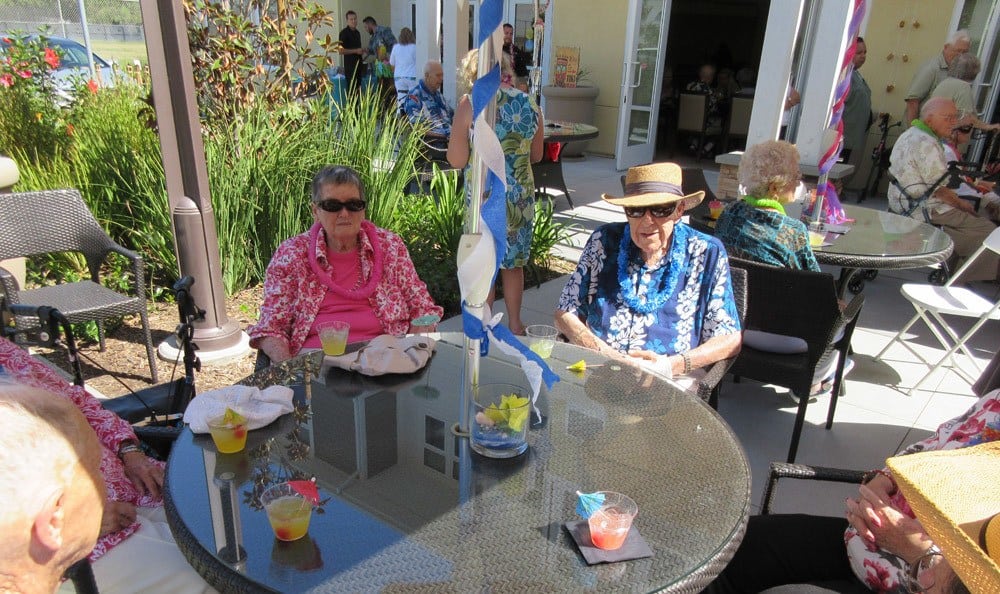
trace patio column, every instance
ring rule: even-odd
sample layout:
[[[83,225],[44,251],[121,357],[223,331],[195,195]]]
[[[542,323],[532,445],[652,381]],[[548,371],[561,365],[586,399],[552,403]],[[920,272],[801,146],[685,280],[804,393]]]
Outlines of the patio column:
[[[438,12],[438,2],[421,1],[416,3],[416,28],[415,32],[417,49],[416,54],[418,78],[422,78],[424,66],[428,60],[440,60],[439,43],[439,32],[440,16]]]
[[[803,9],[804,0],[772,0],[770,6],[755,93],[746,146],[778,138],[786,95],[787,87],[791,72],[797,33]]]
[[[443,63],[444,76],[443,93],[456,107],[458,102],[457,79],[457,71],[459,63],[469,50],[469,6],[467,0],[445,0],[443,12],[441,16],[443,24],[443,52],[444,56]]]
[[[249,350],[247,338],[236,322],[228,319],[225,309],[225,298],[221,275],[220,256],[201,134],[186,26],[181,4],[172,0],[140,0],[162,154],[175,240],[175,250],[181,275],[191,275],[197,280],[190,291],[198,306],[206,310],[204,321],[195,323],[194,340],[199,348],[198,357],[204,362],[243,355]],[[177,346],[163,343],[160,347],[161,356],[169,359]]]
[[[808,66],[804,71],[805,77],[799,84],[801,96],[800,116],[796,134],[796,144],[801,156],[801,164],[816,166],[828,147],[828,143],[823,140],[829,124],[830,112],[845,50],[848,42],[847,36],[854,3],[842,0],[824,0],[819,8],[818,22],[814,32]]]

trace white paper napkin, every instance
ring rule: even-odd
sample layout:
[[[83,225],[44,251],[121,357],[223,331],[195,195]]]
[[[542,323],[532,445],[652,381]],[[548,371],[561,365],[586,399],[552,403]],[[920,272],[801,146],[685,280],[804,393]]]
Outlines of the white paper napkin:
[[[382,335],[373,339],[364,347],[356,352],[338,356],[326,356],[324,359],[327,364],[371,376],[393,373],[398,374],[413,373],[423,368],[430,359],[436,344],[436,340],[424,335],[417,335],[400,337],[388,335]]]
[[[224,414],[227,407],[246,417],[248,428],[252,430],[268,425],[280,416],[293,410],[293,390],[284,386],[272,386],[263,390],[254,387],[234,385],[198,394],[189,404],[184,414],[184,419],[194,433],[209,433],[208,420]]]

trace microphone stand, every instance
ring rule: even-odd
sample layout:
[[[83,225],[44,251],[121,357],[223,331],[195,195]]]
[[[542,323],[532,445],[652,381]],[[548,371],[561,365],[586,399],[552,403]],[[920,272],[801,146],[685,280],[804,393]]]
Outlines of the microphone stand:
[[[179,385],[170,402],[170,411],[182,411],[195,395],[195,372],[201,370],[201,363],[196,354],[197,346],[193,341],[194,331],[194,322],[204,320],[206,311],[198,308],[191,294],[190,290],[195,281],[192,276],[187,275],[177,281],[173,287],[178,307],[180,322],[177,327],[176,332],[179,346],[183,352],[183,359],[185,374],[183,380]]]

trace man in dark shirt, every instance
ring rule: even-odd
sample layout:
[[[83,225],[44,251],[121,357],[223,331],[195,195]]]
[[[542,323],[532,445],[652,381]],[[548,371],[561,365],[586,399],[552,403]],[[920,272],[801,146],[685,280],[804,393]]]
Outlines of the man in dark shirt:
[[[531,63],[532,58],[530,54],[524,50],[516,46],[513,42],[514,28],[510,23],[503,24],[504,37],[503,52],[511,57],[512,64],[516,77],[526,78],[528,75],[528,67]]]
[[[354,95],[358,89],[358,84],[364,73],[364,65],[361,61],[363,54],[360,32],[357,28],[357,14],[353,11],[349,11],[345,14],[347,26],[340,31],[339,38],[342,45],[340,52],[343,57],[345,75],[348,87],[348,95]]]

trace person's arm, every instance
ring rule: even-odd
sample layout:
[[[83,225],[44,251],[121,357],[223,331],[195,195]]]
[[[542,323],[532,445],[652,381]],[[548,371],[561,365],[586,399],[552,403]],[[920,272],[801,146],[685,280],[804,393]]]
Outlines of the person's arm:
[[[955,191],[949,188],[943,187],[938,187],[932,195],[933,197],[950,206],[971,214],[975,214],[975,210],[971,203],[965,200],[961,199]]]
[[[472,123],[472,107],[470,99],[467,94],[460,101],[453,120],[451,134],[449,140],[447,152],[447,158],[452,167],[462,170],[468,163],[470,154],[469,133]]]
[[[904,121],[903,123],[905,127],[909,127],[912,121],[916,119],[918,115],[920,102],[919,99],[907,99],[905,102],[905,110]]]
[[[250,345],[263,351],[274,363],[288,359],[295,354],[291,352],[290,340],[294,326],[297,298],[302,291],[298,281],[306,274],[305,266],[297,259],[307,257],[304,253],[300,253],[292,243],[302,241],[308,242],[308,238],[294,238],[279,246],[267,268],[265,276],[263,301],[258,323],[246,329],[251,339]]]
[[[557,309],[554,316],[555,326],[568,340],[572,344],[593,350],[602,355],[619,360],[624,360],[626,356],[616,350],[599,338],[573,313]]]
[[[921,66],[913,78],[905,96],[906,107],[904,127],[908,127],[913,120],[918,118],[920,103],[930,95],[934,88],[936,77],[936,71],[938,67],[936,59],[932,59]]]
[[[392,271],[392,281],[401,291],[409,312],[409,316],[411,320],[424,315],[436,315],[440,318],[444,313],[443,307],[436,305],[425,284],[419,276],[416,270],[405,244],[399,236],[393,233],[384,233],[385,243],[383,247],[385,255],[385,268]]]
[[[530,152],[530,162],[535,163],[540,162],[544,154],[544,118],[540,111],[536,108],[535,108],[538,115],[538,126],[533,137]]]
[[[859,497],[855,499],[849,498],[845,501],[847,510],[846,516],[851,525],[869,542],[911,564],[930,549],[933,543],[919,522],[894,508],[889,502],[867,486],[862,485],[859,490]]]

